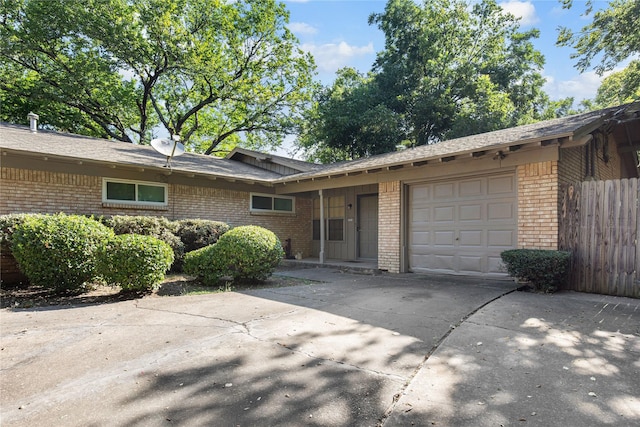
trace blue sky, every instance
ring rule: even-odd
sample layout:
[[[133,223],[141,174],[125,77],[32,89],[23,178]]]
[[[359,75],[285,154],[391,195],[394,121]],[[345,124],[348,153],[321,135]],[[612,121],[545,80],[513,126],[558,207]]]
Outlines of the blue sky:
[[[300,41],[302,49],[310,52],[314,55],[318,69],[318,77],[326,86],[334,80],[336,70],[345,66],[351,66],[362,72],[369,71],[377,53],[384,48],[384,37],[381,31],[374,26],[369,26],[367,22],[370,14],[382,12],[386,4],[385,0],[284,0],[290,14],[290,28]],[[591,21],[591,17],[586,18],[582,15],[585,9],[584,1],[575,0],[573,9],[563,10],[558,0],[542,0],[520,1],[498,1],[504,9],[521,18],[521,30],[536,28],[540,30],[540,38],[534,41],[535,46],[545,57],[546,63],[542,74],[547,80],[545,90],[553,100],[571,96],[578,102],[586,98],[593,98],[602,79],[591,71],[580,74],[574,67],[575,61],[570,58],[573,49],[556,47],[555,43],[559,26],[566,26],[577,30]],[[604,1],[594,1],[596,9],[606,7],[608,2]]]

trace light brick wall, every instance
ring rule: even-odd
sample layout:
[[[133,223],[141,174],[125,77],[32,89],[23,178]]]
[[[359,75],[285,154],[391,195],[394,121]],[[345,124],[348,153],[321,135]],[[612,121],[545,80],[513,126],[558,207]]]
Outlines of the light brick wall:
[[[393,273],[399,273],[401,269],[400,245],[401,237],[401,185],[400,181],[393,181],[391,182],[384,182],[379,184],[379,205],[378,228],[378,268]]]
[[[518,166],[517,170],[518,182],[518,247],[530,249],[557,249],[558,239],[558,161],[546,161],[548,162],[535,163]]]
[[[223,221],[233,226],[244,225],[259,225],[274,231],[283,242],[288,238],[292,238],[292,254],[300,251],[304,254],[311,254],[311,199],[296,198],[296,214],[254,214],[249,211],[250,192],[179,185],[169,185],[169,206],[161,208],[144,208],[102,203],[102,177],[7,168],[0,168],[0,214],[19,213],[52,213],[64,212],[70,214],[163,216],[171,220],[195,218]]]

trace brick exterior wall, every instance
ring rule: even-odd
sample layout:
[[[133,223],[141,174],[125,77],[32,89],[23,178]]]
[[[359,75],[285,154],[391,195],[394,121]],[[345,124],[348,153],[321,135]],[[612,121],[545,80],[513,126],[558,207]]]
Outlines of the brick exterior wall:
[[[102,177],[7,168],[0,168],[0,214],[21,213],[53,213],[64,212],[70,214],[163,216],[171,220],[194,218],[222,221],[232,226],[247,225],[259,225],[274,231],[283,243],[290,237],[292,241],[292,255],[299,251],[305,254],[311,254],[311,200],[297,197],[295,202],[296,214],[275,214],[251,213],[249,208],[250,192],[169,184],[168,207],[159,208],[145,208],[115,204],[102,204]]]
[[[401,185],[400,181],[394,181],[379,183],[378,218],[378,268],[393,273],[399,273],[401,269],[400,261],[401,223]]]
[[[558,161],[548,161],[547,162],[535,163],[518,166],[517,170],[518,190],[518,247],[530,249],[557,249],[558,241]]]

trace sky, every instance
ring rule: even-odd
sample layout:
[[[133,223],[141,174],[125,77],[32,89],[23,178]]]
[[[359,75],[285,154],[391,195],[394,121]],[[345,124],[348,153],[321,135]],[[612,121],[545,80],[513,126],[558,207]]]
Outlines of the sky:
[[[289,28],[298,38],[302,49],[312,53],[317,64],[318,79],[325,85],[331,84],[335,78],[335,71],[346,66],[352,67],[363,73],[369,72],[378,52],[384,48],[384,34],[375,26],[370,26],[367,22],[370,14],[383,12],[387,0],[284,0],[290,14]],[[504,9],[521,19],[521,30],[536,28],[540,30],[540,37],[533,41],[536,48],[545,56],[546,63],[542,73],[547,82],[544,89],[553,100],[573,96],[576,102],[594,97],[602,79],[592,71],[581,74],[574,68],[575,60],[570,58],[572,48],[562,48],[555,45],[559,26],[565,26],[577,30],[590,22],[592,17],[581,16],[585,10],[585,1],[575,0],[573,8],[569,10],[563,9],[558,0],[534,0],[526,1],[508,0],[498,2]],[[608,1],[594,1],[596,9],[607,7]]]

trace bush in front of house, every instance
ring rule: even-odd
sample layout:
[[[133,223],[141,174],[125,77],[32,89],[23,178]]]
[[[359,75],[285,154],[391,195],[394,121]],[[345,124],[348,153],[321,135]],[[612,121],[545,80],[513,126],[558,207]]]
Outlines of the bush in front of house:
[[[11,239],[16,227],[23,223],[24,221],[31,214],[9,214],[5,215],[0,215],[0,251],[3,253],[11,253]],[[32,214],[31,216],[36,215]]]
[[[12,250],[21,270],[33,285],[54,289],[59,292],[76,292],[82,290],[84,284],[93,280],[96,276],[96,258],[98,249],[115,234],[112,230],[92,218],[76,215],[68,215],[62,213],[54,215],[27,215],[21,224],[17,225],[11,237]]]
[[[22,223],[29,214],[9,214],[5,215],[0,215],[0,283],[2,286],[9,285],[23,284],[28,282],[28,278],[20,271],[19,266],[13,255],[11,241],[12,235],[16,227]]]
[[[502,252],[501,257],[509,275],[520,280],[525,281],[530,283],[536,291],[547,292],[553,292],[560,288],[567,280],[569,272],[571,253],[566,251],[529,249],[516,249]]]
[[[222,235],[216,244],[188,253],[185,259],[185,272],[200,277],[205,284],[214,284],[222,277],[229,276],[235,281],[264,280],[270,276],[280,262],[284,255],[281,243],[277,236],[269,230],[258,226],[239,226]]]
[[[151,236],[132,234],[121,234],[111,238],[101,247],[98,253],[97,271],[106,283],[113,286],[118,285],[125,291],[145,292],[153,290],[158,284],[164,280],[166,271],[171,267],[174,259],[174,252],[168,244],[158,238]]]
[[[103,223],[113,229],[116,235],[129,234],[136,234],[156,237],[169,245],[172,249],[174,253],[174,271],[180,271],[184,254],[184,245],[179,237],[174,234],[176,230],[176,223],[163,217],[145,216],[137,216],[118,215],[102,219]]]
[[[215,286],[224,275],[225,270],[220,258],[216,256],[215,244],[186,253],[184,258],[183,271],[187,274],[198,277],[206,286]]]
[[[185,254],[186,253],[211,245],[217,242],[220,237],[230,229],[229,225],[223,222],[217,221],[198,219],[186,219],[182,220],[174,221],[175,225],[175,233],[180,239],[184,245]]]

